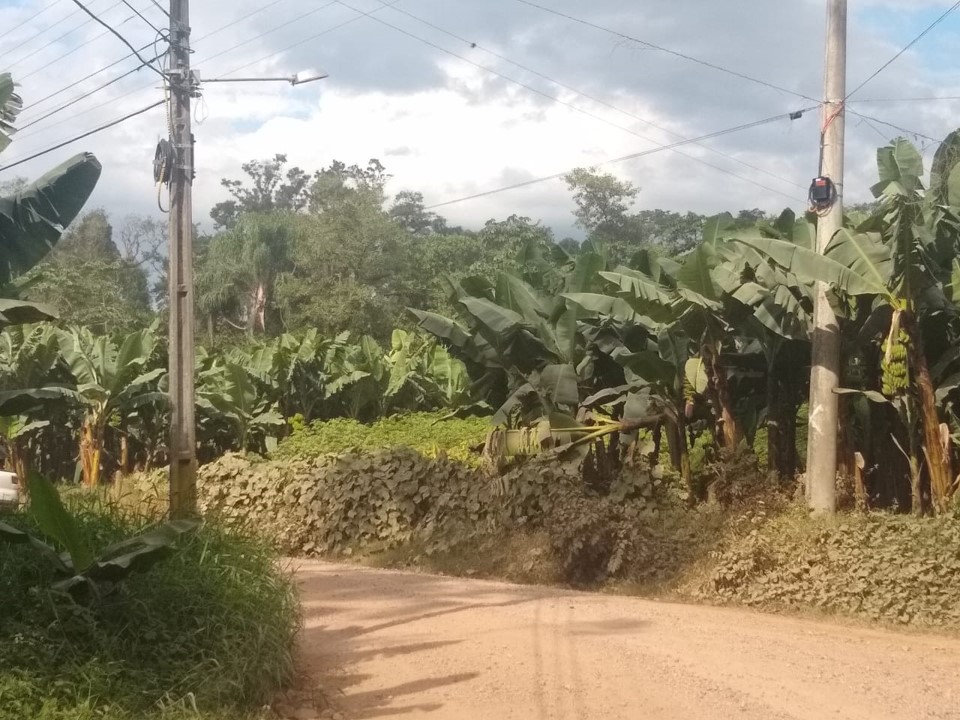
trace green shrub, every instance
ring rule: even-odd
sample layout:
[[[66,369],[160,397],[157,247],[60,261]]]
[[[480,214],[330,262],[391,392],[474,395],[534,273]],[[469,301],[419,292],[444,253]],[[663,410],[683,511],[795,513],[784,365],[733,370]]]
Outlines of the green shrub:
[[[475,449],[482,445],[491,426],[488,418],[444,418],[444,413],[415,413],[382,419],[368,426],[351,419],[339,419],[315,422],[309,425],[294,422],[292,435],[282,441],[272,457],[279,459],[307,459],[329,454],[343,453],[349,450],[376,450],[403,447],[411,448],[428,457],[436,457],[441,451],[449,457],[473,466],[479,465],[480,455]]]
[[[835,521],[810,519],[804,509],[797,508],[789,512],[755,517],[751,528],[741,532],[728,549],[716,555],[716,563],[707,580],[696,591],[697,596],[755,606],[815,609],[827,612],[863,616],[874,620],[923,626],[960,625],[960,606],[955,602],[960,593],[960,521],[951,517],[928,519],[880,514],[839,516]]]
[[[152,717],[233,718],[262,705],[292,674],[292,646],[298,626],[298,609],[291,579],[276,568],[276,556],[262,544],[207,523],[192,535],[183,537],[175,554],[143,575],[131,576],[119,591],[90,609],[49,591],[53,571],[26,545],[0,545],[0,713],[0,720],[43,720],[127,720]],[[106,508],[87,506],[79,513],[78,527],[85,540],[96,547],[142,531],[143,526]],[[40,532],[29,517],[17,513],[3,519],[21,529]]]

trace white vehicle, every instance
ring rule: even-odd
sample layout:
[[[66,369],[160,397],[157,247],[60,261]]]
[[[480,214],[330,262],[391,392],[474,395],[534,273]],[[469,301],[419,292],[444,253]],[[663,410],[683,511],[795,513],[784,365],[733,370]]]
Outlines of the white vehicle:
[[[18,480],[18,476],[14,473],[6,471],[0,471],[0,508],[5,507],[18,508],[20,499],[20,489]]]

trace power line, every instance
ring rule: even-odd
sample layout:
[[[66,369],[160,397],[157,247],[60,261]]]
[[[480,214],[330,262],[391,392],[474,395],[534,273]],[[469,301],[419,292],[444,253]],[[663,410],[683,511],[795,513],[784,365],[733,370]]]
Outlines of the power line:
[[[853,111],[847,108],[847,112],[864,120],[893,128],[903,133],[928,140],[939,144],[941,140],[924,134],[918,131],[911,130],[883,120],[858,112]]]
[[[791,89],[719,65],[684,53],[679,52],[563,12],[545,6],[531,0],[517,0],[515,1],[566,19],[613,35],[637,44],[669,54],[732,76],[775,90],[793,95],[812,102],[821,102],[811,97]],[[960,6],[960,0],[955,5],[922,33],[915,40],[877,72],[875,76],[940,23],[943,19]],[[853,111],[848,106],[847,111],[861,118],[893,127],[903,132],[939,142],[920,133],[908,130]],[[870,78],[853,91],[855,93],[872,78]]]
[[[487,66],[477,63],[432,42],[377,17],[371,17],[371,19],[465,62],[517,85],[532,93],[539,95],[559,104],[618,129],[631,134],[661,148],[672,149],[682,156],[759,187],[769,192],[775,193],[793,200],[793,196],[765,185],[754,180],[737,174],[727,169],[654,140],[642,134],[582,108],[513,78]],[[341,4],[355,11],[360,12],[340,0],[336,0]],[[783,181],[782,177],[777,179]]]
[[[141,11],[136,8],[127,0],[122,0],[124,5],[125,5],[131,10],[145,23],[159,35],[163,35],[164,31],[161,30],[148,19]]]
[[[7,50],[0,55],[0,59],[7,57],[7,56],[32,42],[38,38],[77,14],[79,14],[79,10],[74,10],[42,30],[24,40],[19,44]]]
[[[92,107],[74,114],[68,117],[26,134],[18,134],[17,139],[22,140],[39,135],[60,125],[70,122],[74,122],[78,118],[109,106],[114,105],[119,101],[132,95],[148,90],[155,90],[157,86],[152,84],[132,89]]]
[[[109,32],[105,31],[83,42],[54,59],[40,66],[28,73],[18,77],[18,82],[23,82],[33,76],[52,66],[85,47],[93,43],[110,34]],[[131,20],[135,17],[131,15],[120,22],[118,26],[122,26]]]
[[[168,19],[170,15],[169,11],[157,2],[157,0],[151,0],[152,4],[155,6],[164,13],[164,14]]]
[[[71,0],[94,20],[108,30],[127,46],[140,61],[144,66],[148,67],[163,78],[166,79],[165,74],[155,67],[151,65],[142,57],[134,46],[120,33],[92,12],[79,0]]]
[[[929,96],[927,97],[914,97],[892,98],[874,98],[859,100],[854,100],[849,102],[861,104],[878,104],[885,103],[889,104],[900,103],[928,102],[947,101],[956,101],[960,100],[960,96]]]
[[[131,53],[85,76],[66,85],[42,98],[27,105],[24,109],[31,109],[69,90],[73,89],[78,85],[133,57],[137,57],[135,53]],[[198,42],[209,38],[243,21],[278,4],[285,0],[275,0],[270,3],[257,9],[198,38],[193,42]],[[139,48],[140,53],[154,45],[152,41]],[[101,89],[112,84],[115,80],[101,86]],[[120,77],[125,77],[131,73],[127,73]]]
[[[848,93],[845,99],[848,100],[878,76],[910,49],[944,21],[945,19],[960,7],[960,0],[951,6],[951,7],[928,26],[917,36],[899,51],[852,91]]]
[[[247,44],[297,22],[307,17],[322,11],[336,4],[335,0],[330,1],[270,29],[256,35],[204,59],[195,63],[198,65],[202,62],[207,62],[222,56],[242,47]]]
[[[589,94],[514,60],[448,30],[394,5],[391,9],[453,38],[473,48],[479,49],[492,56],[595,103],[639,121],[662,132],[684,140],[685,136],[646,118],[618,107],[602,99]],[[805,190],[806,187],[751,164],[720,150],[706,146],[700,146],[708,151],[778,180]],[[677,150],[676,153],[699,162],[703,162],[698,158]],[[716,168],[724,172],[729,171],[707,163],[711,167]],[[658,145],[663,145],[648,138],[643,138]],[[623,127],[624,131],[633,132]],[[741,176],[734,176],[744,180]]]
[[[629,41],[712,69],[780,92],[787,93],[808,101],[820,103],[820,101],[797,91],[754,77],[745,74],[717,64],[662,46],[592,22],[537,3],[530,0],[515,0],[518,2],[569,20],[613,35]]]
[[[793,113],[781,114],[750,123],[741,125],[683,141],[679,141],[670,145],[646,150],[593,164],[592,167],[614,164],[655,154],[669,149],[703,141],[750,129],[782,120],[788,119],[792,121],[804,114],[820,106],[810,106]],[[538,184],[552,180],[560,179],[569,174],[574,169],[569,169],[562,172],[459,198],[435,204],[424,209],[431,210],[493,195]]]
[[[116,97],[85,110],[71,117],[51,124],[34,132],[19,136],[19,140],[35,136],[57,126],[73,120],[77,117],[88,114],[105,107],[136,93],[150,89],[154,86],[150,84],[126,92]],[[40,100],[28,106],[32,108],[41,103],[74,87],[77,83],[82,82],[134,56],[132,53],[99,70],[46,96]],[[202,40],[209,38],[238,23],[283,1],[284,0],[276,0],[270,4],[236,19],[197,39]],[[109,86],[121,78],[117,78],[104,84],[95,91],[85,93],[83,97],[75,99],[78,101],[92,95],[96,92]],[[230,49],[235,49],[272,31],[267,31],[255,37],[250,39]],[[143,67],[142,65],[120,77],[125,77]],[[141,52],[154,43],[149,43],[140,48]],[[72,105],[74,101],[70,101],[67,106]],[[211,58],[204,58],[202,62]],[[236,68],[233,72],[243,68]],[[39,122],[39,119],[30,123]],[[218,56],[225,53],[218,53]]]
[[[62,148],[75,142],[113,127],[145,113],[155,108],[166,104],[166,100],[160,100],[160,101],[105,124],[46,149],[24,158],[19,159],[0,167],[0,171],[5,171]]]
[[[275,6],[285,0],[275,0],[266,5],[260,7],[253,11],[248,13],[213,31],[194,40],[194,44],[215,35],[227,29],[236,25],[241,22],[270,8]]]
[[[79,102],[99,92],[125,78],[140,71],[146,65],[140,65],[118,76],[83,94],[76,97],[26,124],[20,126],[19,130],[24,130],[40,122],[69,108]],[[155,62],[161,58],[162,54],[153,58],[150,62]]]
[[[54,1],[48,4],[25,20],[10,28],[0,34],[0,39],[2,39],[11,33],[14,32],[24,25],[28,24],[48,10],[60,3],[63,0],[52,0]]]
[[[371,16],[376,13],[400,1],[401,0],[392,0],[392,2],[382,5],[368,12],[354,11],[361,12],[361,14],[327,28],[313,35],[279,50],[235,68],[217,77],[222,78],[251,66],[257,64],[314,40],[336,30],[351,24],[365,17]],[[337,4],[337,0],[334,0],[323,7],[328,7],[333,4]]]
[[[33,57],[48,48],[81,29],[91,21],[89,19],[85,21],[62,34],[24,56],[10,63],[6,63],[8,69],[20,64]],[[39,37],[60,23],[56,23],[34,36],[31,41]],[[115,4],[107,8],[107,12],[122,4],[121,0],[118,0]],[[75,10],[69,17],[80,12]]]
[[[72,117],[49,125],[33,133],[29,133],[25,135],[19,135],[20,139],[32,137],[47,130],[74,119],[78,116],[88,114],[129,96],[152,88],[154,84],[149,84],[129,91],[98,105],[91,107]],[[211,37],[233,25],[264,10],[273,5],[277,4],[283,0],[276,0],[272,4],[253,12],[249,13],[243,17],[226,24],[215,30],[199,38],[198,41]],[[33,104],[28,107],[33,107],[38,104],[73,87],[78,83],[72,83]],[[225,53],[236,49],[247,43],[273,31],[271,30],[263,33],[240,44],[211,57],[216,57]],[[121,78],[117,78],[112,81],[106,83],[99,87],[96,91],[101,90],[111,85]],[[109,68],[135,55],[131,54],[113,63]],[[81,80],[76,82],[81,82],[92,77],[105,69],[105,68],[87,76]],[[78,101],[92,95],[95,91],[87,93],[83,97],[75,99]],[[141,69],[142,65],[133,71],[126,73],[120,77],[125,77],[134,72]],[[142,51],[154,43],[151,43],[139,49]],[[210,59],[205,57],[201,62]],[[311,14],[315,10],[305,14]],[[68,106],[73,104],[72,100]],[[43,117],[48,117],[51,113]],[[301,16],[295,19],[301,19]],[[29,123],[34,125],[34,122]]]
[[[31,109],[40,104],[67,91],[75,88],[78,84],[86,81],[125,61],[135,56],[132,52],[115,61],[61,88],[26,106],[25,109]],[[151,41],[140,48],[140,53],[151,47],[154,43]]]

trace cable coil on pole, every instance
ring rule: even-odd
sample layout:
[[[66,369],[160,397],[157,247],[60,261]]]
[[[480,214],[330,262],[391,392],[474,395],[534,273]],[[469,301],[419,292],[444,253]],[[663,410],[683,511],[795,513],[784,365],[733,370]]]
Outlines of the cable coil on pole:
[[[166,139],[162,139],[158,142],[153,163],[153,172],[154,180],[157,185],[158,199],[158,207],[163,213],[168,213],[170,209],[162,207],[161,197],[162,187],[165,185],[169,186],[172,177],[174,165],[176,161],[176,151],[171,141]]]

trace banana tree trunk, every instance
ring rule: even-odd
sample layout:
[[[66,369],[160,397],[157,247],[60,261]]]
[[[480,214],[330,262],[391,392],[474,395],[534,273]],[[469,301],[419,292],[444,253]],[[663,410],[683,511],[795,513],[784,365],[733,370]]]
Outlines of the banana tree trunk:
[[[953,492],[953,478],[950,458],[944,447],[941,432],[941,424],[937,409],[935,392],[924,350],[921,335],[912,312],[904,311],[901,318],[902,326],[909,338],[908,353],[919,395],[923,437],[922,454],[926,462],[930,481],[931,497],[934,512],[938,514],[946,512]]]
[[[791,481],[796,477],[798,468],[797,433],[797,418],[798,404],[789,388],[785,392],[781,387],[780,404],[780,445],[778,454],[779,460],[778,472],[781,481]]]
[[[718,351],[708,345],[704,345],[701,352],[707,373],[715,390],[722,424],[723,444],[725,448],[734,449],[739,446],[744,436],[734,412],[734,407],[725,370],[720,360]]]
[[[852,482],[855,478],[855,470],[856,464],[854,455],[856,451],[852,430],[853,420],[849,398],[840,396],[838,400],[838,416],[840,420],[838,430],[837,459],[837,472],[840,477]]]
[[[683,414],[678,414],[676,421],[671,420],[667,422],[667,434],[668,446],[673,466],[680,474],[688,493],[688,502],[694,505],[699,499],[699,493],[694,485],[690,462],[686,430]]]
[[[98,425],[93,417],[87,415],[84,419],[81,430],[80,452],[83,484],[88,487],[98,487],[100,482],[100,463],[103,445],[102,433],[100,433]]]
[[[121,476],[126,476],[130,474],[130,463],[129,440],[128,436],[124,431],[120,438],[120,470]]]
[[[767,367],[766,390],[767,425],[767,449],[768,453],[767,462],[767,469],[770,476],[782,479],[781,470],[783,461],[781,457],[782,443],[781,423],[783,419],[782,414],[782,403],[780,397],[780,388],[775,372],[775,362],[769,362]]]
[[[18,477],[21,488],[28,492],[27,484],[29,480],[30,469],[29,452],[24,446],[21,438],[15,438],[9,441],[7,445],[11,466]]]

